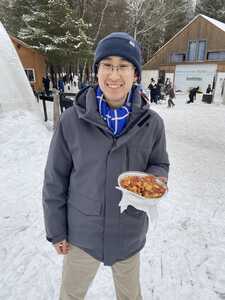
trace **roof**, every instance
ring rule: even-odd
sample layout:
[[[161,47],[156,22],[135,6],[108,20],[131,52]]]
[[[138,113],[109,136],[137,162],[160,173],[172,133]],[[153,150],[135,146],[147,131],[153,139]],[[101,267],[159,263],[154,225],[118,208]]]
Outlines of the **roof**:
[[[42,56],[46,58],[48,58],[45,56],[47,55],[43,53],[37,49],[32,47],[32,46],[29,45],[17,38],[11,35],[9,35],[10,39],[16,43],[26,48],[31,50],[33,53],[37,53]]]
[[[153,54],[152,58],[145,63],[146,66],[153,58],[159,52],[165,47],[173,40],[182,32],[197,19],[197,18],[202,17],[217,27],[225,32],[225,23],[223,23],[215,19],[209,17],[202,14],[199,14],[196,16],[186,25],[179,31],[168,41]]]
[[[10,34],[10,38],[19,44],[27,48],[33,48],[31,46],[22,41],[15,37],[11,35]]]
[[[225,23],[221,22],[217,20],[204,15],[200,15],[216,26],[225,32]]]

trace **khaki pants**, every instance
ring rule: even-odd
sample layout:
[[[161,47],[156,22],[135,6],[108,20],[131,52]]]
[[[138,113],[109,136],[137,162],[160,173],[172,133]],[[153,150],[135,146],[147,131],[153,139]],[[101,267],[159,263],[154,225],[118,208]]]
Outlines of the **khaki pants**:
[[[71,245],[71,248],[69,252],[64,258],[61,291],[60,289],[60,300],[83,300],[91,283],[95,276],[100,265],[100,262],[79,248]],[[142,300],[139,278],[140,260],[139,253],[127,259],[115,263],[112,267],[113,278],[116,292],[117,300]]]

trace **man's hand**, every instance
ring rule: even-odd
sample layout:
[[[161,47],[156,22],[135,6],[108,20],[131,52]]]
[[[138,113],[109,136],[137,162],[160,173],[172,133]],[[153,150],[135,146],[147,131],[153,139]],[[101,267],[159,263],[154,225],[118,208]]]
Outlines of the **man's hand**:
[[[69,243],[65,240],[62,241],[53,245],[56,250],[58,254],[63,255],[69,254],[68,253],[70,249]]]
[[[165,177],[159,176],[161,177],[156,177],[159,178],[164,184],[168,185],[167,184],[168,179]]]

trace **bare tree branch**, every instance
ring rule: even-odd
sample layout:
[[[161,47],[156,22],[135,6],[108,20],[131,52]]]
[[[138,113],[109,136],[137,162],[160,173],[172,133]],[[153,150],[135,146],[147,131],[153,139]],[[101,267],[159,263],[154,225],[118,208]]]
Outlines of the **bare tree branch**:
[[[105,11],[107,8],[110,0],[106,0],[105,5],[101,13],[101,17],[100,22],[98,28],[98,30],[95,36],[94,41],[96,41],[99,35],[100,31],[104,16],[105,12]]]
[[[146,27],[148,28],[145,27],[135,33],[137,34],[135,35],[139,35],[147,32],[153,28],[161,24],[162,22],[162,20],[158,18],[157,22],[155,19],[154,22],[151,23],[150,26]],[[166,25],[168,21],[167,18],[171,16],[172,14],[173,16],[174,10],[170,10],[168,13],[163,16],[164,20],[165,18],[164,25]]]

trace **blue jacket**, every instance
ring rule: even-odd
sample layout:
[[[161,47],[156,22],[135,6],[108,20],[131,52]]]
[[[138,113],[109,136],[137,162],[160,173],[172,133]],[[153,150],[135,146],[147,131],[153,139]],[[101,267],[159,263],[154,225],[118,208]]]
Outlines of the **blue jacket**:
[[[106,265],[111,265],[115,262],[132,256],[143,248],[146,240],[146,235],[148,228],[148,218],[145,212],[138,210],[131,206],[121,214],[118,205],[121,199],[121,192],[115,188],[119,174],[126,171],[142,171],[161,176],[168,176],[169,163],[166,148],[165,133],[163,121],[156,112],[150,110],[148,105],[141,97],[137,89],[134,91],[135,97],[128,123],[120,137],[114,138],[105,122],[98,114],[94,88],[90,87],[78,94],[75,105],[64,112],[59,122],[51,142],[45,173],[45,177],[43,189],[43,202],[45,223],[48,240],[54,244],[66,238],[71,244],[79,247]]]

